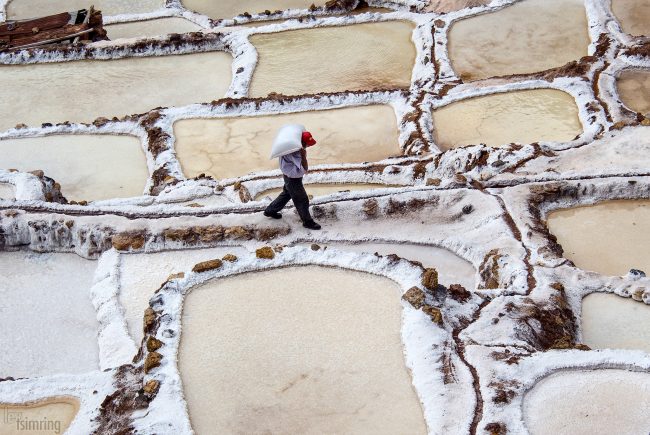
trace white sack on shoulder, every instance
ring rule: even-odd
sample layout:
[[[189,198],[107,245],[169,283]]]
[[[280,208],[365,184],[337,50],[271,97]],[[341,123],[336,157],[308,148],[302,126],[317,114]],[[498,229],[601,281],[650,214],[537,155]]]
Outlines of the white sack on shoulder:
[[[299,150],[302,148],[302,133],[306,130],[304,126],[299,124],[287,124],[280,128],[273,142],[270,159],[271,159],[283,156]]]

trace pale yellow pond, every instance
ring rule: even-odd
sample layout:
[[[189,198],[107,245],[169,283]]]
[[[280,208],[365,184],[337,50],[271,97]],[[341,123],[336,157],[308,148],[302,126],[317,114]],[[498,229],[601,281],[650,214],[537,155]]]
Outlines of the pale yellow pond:
[[[624,298],[613,294],[595,293],[587,296],[583,299],[581,322],[582,320],[583,342],[594,349],[624,349],[641,350],[650,353],[650,306],[629,298]]]
[[[430,0],[428,5],[425,7],[425,11],[435,12],[440,13],[447,13],[457,11],[465,8],[469,8],[487,5],[490,3],[490,0]]]
[[[619,276],[626,275],[631,268],[650,272],[650,200],[621,200],[604,202],[593,206],[579,207],[556,211],[549,214],[547,222],[550,232],[556,236],[564,251],[564,256],[575,263],[577,267],[607,275]]]
[[[332,27],[298,30],[267,34],[251,35],[250,40],[257,50],[259,58],[249,92],[250,96],[261,97],[273,92],[289,95],[323,92],[334,92],[350,90],[372,90],[409,87],[416,54],[415,47],[411,40],[414,24],[395,20],[395,22],[369,23],[338,27]]]
[[[71,398],[54,398],[29,404],[10,404],[0,403],[0,434],[5,435],[56,435],[63,434],[71,424],[79,410],[80,406],[78,400]]]
[[[514,142],[526,144],[541,141],[555,141],[562,142],[569,141],[582,132],[582,128],[578,115],[578,109],[572,96],[564,92],[556,90],[525,90],[478,97],[454,103],[435,110],[433,116],[437,144],[444,149],[466,145],[483,143],[490,146],[499,146]]]
[[[422,434],[426,432],[422,411],[405,364],[400,334],[401,316],[400,291],[396,284],[387,279],[355,272],[312,266],[253,273],[212,281],[190,293],[185,300],[182,321],[183,332],[179,353],[179,366],[192,426],[197,433],[237,433],[318,434],[329,433]]]
[[[267,116],[214,119],[194,119],[177,121],[174,125],[176,140],[175,149],[185,175],[190,178],[204,173],[220,178],[238,177],[254,171],[279,169],[278,159],[269,160],[272,142],[278,129],[283,125],[289,123],[303,124],[314,136],[318,143],[307,151],[310,166],[327,163],[347,163],[370,162],[401,154],[398,142],[397,122],[393,109],[388,106],[377,105]]]
[[[164,7],[164,0],[140,0],[136,1],[128,0],[94,0],[90,1],[84,0],[9,0],[7,7],[7,14],[9,19],[21,19],[39,17],[70,11],[89,8],[93,4],[96,10],[101,10],[104,16],[135,13],[145,13],[160,9]]]
[[[106,25],[105,27],[108,37],[112,40],[123,38],[134,38],[153,37],[165,35],[172,33],[183,33],[200,31],[201,27],[185,19],[176,17],[171,17],[167,18],[162,18],[144,21],[131,22]]]
[[[647,0],[612,0],[612,10],[620,22],[624,31],[633,35],[643,35],[650,36],[650,2]]]
[[[40,170],[60,184],[63,195],[69,200],[95,200],[141,196],[144,191],[149,175],[145,156],[138,138],[131,136],[103,135],[53,135],[42,137],[0,140],[0,169],[14,168],[24,172]]]
[[[225,96],[231,81],[231,56],[224,52],[194,54],[98,61],[82,61],[27,65],[0,66],[0,87],[3,97],[0,103],[0,130],[5,130],[20,123],[40,127],[44,122],[54,123],[66,121],[77,122],[91,122],[96,118],[102,116],[109,118],[148,111],[156,107],[180,106],[195,103],[208,102]]]
[[[628,70],[622,72],[617,82],[619,95],[622,102],[628,107],[633,110],[641,113],[650,115],[650,70]]]
[[[455,72],[465,81],[476,80],[496,76],[536,72],[560,66],[587,55],[587,49],[590,42],[588,34],[587,19],[583,0],[524,0],[498,11],[458,21],[452,25],[449,36],[449,54]]]
[[[225,19],[232,18],[245,12],[252,14],[262,13],[266,10],[273,12],[277,10],[298,9],[307,9],[313,4],[320,6],[324,4],[325,0],[223,0],[182,0],[183,5],[188,9],[211,17],[217,19]]]
[[[308,194],[317,197],[345,191],[359,191],[390,188],[397,186],[392,186],[380,184],[351,184],[306,184],[305,188]],[[281,187],[264,191],[255,196],[255,200],[259,200],[265,197],[275,198],[283,189]]]

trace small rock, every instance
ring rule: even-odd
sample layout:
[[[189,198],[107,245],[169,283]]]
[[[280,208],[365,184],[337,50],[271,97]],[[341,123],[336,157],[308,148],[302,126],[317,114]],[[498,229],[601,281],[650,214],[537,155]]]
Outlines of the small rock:
[[[119,233],[112,236],[112,245],[116,250],[121,251],[127,251],[131,249],[136,250],[140,249],[144,246],[145,242],[145,235],[142,233]],[[81,201],[78,205],[84,205]]]
[[[430,290],[435,290],[438,286],[438,273],[436,269],[432,268],[427,268],[424,272],[422,276],[422,285],[426,288]]]
[[[317,251],[321,249],[321,247],[317,244],[312,244],[310,248],[312,249],[310,250]]]
[[[172,274],[168,276],[167,281],[170,281],[176,279],[180,279],[184,278],[185,275],[184,272],[180,272],[178,273]]]
[[[256,257],[260,259],[272,259],[275,257],[275,253],[273,249],[271,247],[267,246],[263,247],[256,250]]]
[[[637,269],[630,269],[629,274],[628,272],[628,277],[634,279],[645,278],[646,276],[645,272],[641,270]]]
[[[147,350],[150,352],[154,352],[161,348],[163,346],[163,342],[159,340],[152,336],[148,336],[146,343]]]
[[[422,311],[430,317],[433,322],[439,325],[442,325],[443,321],[442,313],[441,312],[438,308],[426,305],[422,309]]]
[[[449,293],[452,298],[457,301],[463,303],[470,299],[471,293],[467,290],[460,284],[452,284],[449,288]]]
[[[423,307],[425,302],[425,293],[419,288],[414,286],[404,293],[403,297],[401,298],[411,304],[414,308],[419,309]]]
[[[232,262],[236,262],[238,259],[238,257],[233,254],[226,254],[222,259],[223,261]]]
[[[197,273],[201,273],[206,271],[220,268],[223,264],[223,262],[219,259],[215,259],[196,264],[193,268],[192,271]]]
[[[641,125],[644,126],[650,126],[650,118],[645,118],[641,121]]]
[[[159,389],[160,383],[158,380],[150,380],[144,385],[143,390],[148,396],[152,396],[156,395]]]
[[[643,302],[643,296],[646,291],[646,287],[639,287],[634,290],[631,295],[632,299],[639,302]]]
[[[440,186],[441,182],[442,181],[438,178],[428,178],[426,181],[426,185],[429,186]]]
[[[460,174],[456,174],[454,177],[454,181],[459,184],[465,184],[467,183],[467,179],[464,175]]]
[[[33,170],[35,171],[30,171],[29,173],[36,176],[37,177],[41,178],[44,177],[44,172],[41,170]]]
[[[462,211],[463,213],[467,215],[472,213],[474,211],[474,207],[470,204],[463,206]]]
[[[15,129],[24,129],[29,127],[27,125],[23,123],[20,123],[15,126]]]
[[[150,372],[153,369],[159,366],[162,360],[162,356],[160,353],[156,352],[152,352],[147,355],[147,356],[144,363],[144,370],[145,374]]]
[[[145,333],[155,324],[157,316],[153,308],[150,307],[145,310],[144,314],[143,323],[143,329]]]

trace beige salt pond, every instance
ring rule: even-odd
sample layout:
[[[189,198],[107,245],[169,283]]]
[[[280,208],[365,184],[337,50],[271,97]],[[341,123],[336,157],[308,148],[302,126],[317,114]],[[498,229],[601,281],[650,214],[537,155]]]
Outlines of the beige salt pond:
[[[232,18],[245,12],[252,14],[262,13],[266,10],[271,11],[293,9],[308,9],[313,3],[317,6],[323,5],[326,1],[302,0],[221,0],[217,1],[207,0],[182,0],[183,5],[188,9],[208,16],[217,19],[223,19]]]
[[[0,331],[0,349],[6,350],[0,354],[0,378],[11,377],[33,377],[65,373],[69,374],[90,372],[98,369],[97,319],[89,294],[92,283],[96,262],[83,259],[73,254],[39,254],[27,252],[0,252]]]
[[[622,72],[617,82],[619,95],[623,103],[628,107],[633,110],[641,113],[650,115],[650,70],[628,70]]]
[[[136,1],[128,0],[93,0],[89,2],[85,0],[9,0],[7,7],[7,16],[11,19],[21,19],[39,17],[56,14],[65,11],[71,11],[88,8],[92,3],[96,10],[101,10],[104,16],[124,14],[143,13],[150,12],[164,7],[164,0],[140,0]]]
[[[305,188],[308,194],[314,197],[318,197],[341,192],[352,191],[359,191],[390,188],[399,186],[384,185],[382,184],[372,184],[368,183],[362,184],[349,184],[306,184]],[[255,200],[260,200],[266,197],[274,198],[284,189],[280,188],[276,188],[267,190],[256,195]]]
[[[0,183],[0,199],[9,200],[14,200],[15,198],[15,189],[13,185],[2,183]]]
[[[274,92],[290,95],[324,92],[337,92],[349,90],[373,90],[409,87],[416,54],[415,47],[411,40],[414,24],[395,20],[394,22],[368,23],[339,27],[332,27],[287,31],[275,33],[252,35],[250,40],[257,50],[259,58],[249,94],[255,97],[262,97]]]
[[[583,0],[524,0],[501,10],[458,21],[451,26],[449,37],[449,54],[455,72],[465,81],[481,79],[496,76],[536,72],[560,66],[587,55],[589,42],[587,18]]]
[[[552,435],[561,434],[582,435],[605,434],[630,435],[646,435],[650,429],[650,415],[647,411],[650,406],[650,373],[600,369],[591,371],[565,371],[556,373],[542,379],[525,395],[523,409],[525,423],[531,435]]]
[[[569,141],[582,132],[582,126],[578,117],[578,109],[572,96],[562,91],[546,89],[518,91],[477,97],[450,104],[434,111],[433,116],[437,143],[443,150],[465,145],[484,143],[489,146],[498,146],[514,142],[526,144],[541,141],[555,141],[562,142]]]
[[[30,65],[0,66],[0,81],[3,85],[3,97],[0,103],[0,131],[22,123],[32,126],[40,126],[44,122],[54,123],[66,121],[77,122],[91,122],[101,115],[108,118],[146,112],[156,107],[180,106],[195,103],[207,102],[223,97],[230,86],[232,57],[223,51],[193,54],[111,60],[91,60]],[[38,101],[38,104],[25,104],[25,101]]]
[[[179,368],[193,428],[197,433],[334,433],[413,434],[426,432],[422,411],[405,364],[400,334],[401,322],[400,291],[396,284],[386,279],[362,273],[312,266],[253,273],[212,281],[192,291],[184,302],[179,360]]]
[[[150,20],[113,24],[104,26],[108,36],[112,40],[123,38],[134,38],[153,37],[175,33],[183,33],[200,31],[201,27],[185,19],[176,17],[169,17]]]
[[[73,398],[54,398],[27,404],[16,404],[0,403],[0,414],[2,414],[0,421],[0,434],[5,435],[56,435],[63,434],[71,424],[79,410],[80,406],[79,401]]]
[[[69,200],[95,200],[138,196],[142,195],[149,175],[145,156],[138,138],[130,136],[98,135],[55,135],[42,137],[0,140],[0,168],[4,169],[15,168],[25,172],[39,169],[60,184],[63,195]]]
[[[612,0],[612,9],[621,24],[623,31],[635,35],[643,35],[650,36],[650,3],[646,0]]]
[[[559,210],[549,214],[547,224],[551,233],[556,236],[564,251],[564,256],[573,262],[578,267],[585,270],[595,271],[606,275],[619,276],[626,275],[632,268],[650,272],[650,200],[620,200],[618,201],[607,201],[596,205]]]
[[[219,178],[237,177],[255,171],[278,169],[278,159],[269,160],[271,145],[278,129],[285,123],[297,123],[305,125],[319,143],[308,151],[310,166],[328,163],[353,163],[382,160],[392,155],[400,154],[396,116],[391,107],[377,105],[348,108],[277,115],[236,118],[180,120],[173,125],[176,138],[175,148],[185,176],[194,177],[203,173]]]
[[[595,293],[587,296],[583,299],[582,312],[582,324],[583,342],[594,349],[622,349],[641,350],[650,353],[650,307],[646,304],[612,294]]]

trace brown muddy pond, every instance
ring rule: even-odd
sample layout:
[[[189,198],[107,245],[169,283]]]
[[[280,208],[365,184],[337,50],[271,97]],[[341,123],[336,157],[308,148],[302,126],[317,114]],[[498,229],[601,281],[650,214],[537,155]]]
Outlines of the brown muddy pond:
[[[149,175],[146,158],[138,138],[131,136],[103,135],[54,135],[41,137],[0,140],[0,169],[14,168],[24,172],[40,170],[60,184],[62,193],[68,200],[85,201],[141,196],[145,188]]]
[[[176,17],[170,17],[168,18],[163,18],[141,21],[111,24],[104,27],[107,32],[108,37],[112,40],[123,38],[136,38],[153,37],[165,35],[172,33],[180,33],[197,32],[201,30],[201,27],[185,19]]]
[[[197,433],[324,433],[425,434],[426,429],[421,408],[405,363],[400,335],[401,315],[400,290],[394,282],[373,275],[311,265],[254,273],[212,281],[192,291],[185,299],[182,321],[183,332],[179,352],[179,368],[193,428]]]
[[[496,12],[484,14],[456,22],[452,25],[449,35],[449,55],[455,72],[465,81],[477,80],[495,76],[538,72],[563,65],[570,61],[577,60],[586,55],[589,43],[588,24],[583,0],[523,0]]]
[[[518,91],[472,98],[454,103],[435,110],[433,114],[436,142],[443,150],[460,146],[483,143],[489,146],[499,146],[514,142],[525,144],[540,141],[555,141],[562,142],[569,141],[582,132],[582,126],[578,117],[578,109],[572,96],[562,91],[545,89]]]
[[[224,51],[192,54],[101,61],[93,60],[27,65],[0,65],[0,81],[3,90],[3,98],[0,102],[0,130],[5,130],[21,123],[31,126],[40,126],[44,122],[55,123],[66,121],[77,122],[91,122],[101,115],[108,118],[146,112],[156,107],[182,106],[193,103],[207,102],[223,97],[230,86],[232,57]],[[32,101],[37,103],[27,105],[24,101]]]
[[[337,27],[331,27],[286,31],[277,33],[251,35],[250,40],[257,50],[259,58],[249,93],[252,97],[262,97],[274,92],[289,95],[297,95],[308,93],[408,88],[410,84],[416,53],[411,37],[414,27],[413,23],[402,21],[368,23]]]
[[[641,35],[650,36],[650,3],[646,0],[612,0],[612,10],[619,21],[623,30],[630,34],[639,36]]]
[[[278,169],[278,159],[269,160],[272,141],[277,131],[283,124],[292,123],[303,124],[314,136],[318,142],[316,146],[309,148],[308,157],[311,167],[321,164],[370,162],[401,154],[398,141],[397,123],[394,111],[390,106],[376,105],[347,108],[265,116],[212,119],[191,119],[177,121],[174,125],[176,140],[175,149],[185,175],[191,178],[203,173],[219,178],[228,178],[241,176],[251,172]]]
[[[605,275],[620,276],[626,275],[632,268],[650,272],[650,200],[618,200],[602,202],[596,205],[559,210],[549,214],[547,224],[551,233],[556,236],[564,251],[564,256],[581,269],[598,272]]]
[[[629,108],[637,112],[650,115],[650,70],[627,70],[622,72],[617,81],[619,95],[622,102]]]
[[[27,404],[16,404],[0,403],[0,434],[5,435],[56,435],[63,434],[68,428],[79,411],[80,405],[78,400],[73,398],[66,397],[64,398],[54,398]]]
[[[11,19],[21,19],[39,17],[56,14],[65,11],[72,11],[87,8],[93,4],[96,10],[101,10],[104,16],[126,14],[144,13],[153,11],[164,7],[164,0],[93,0],[90,2],[83,0],[9,0],[7,7],[7,16]]]

